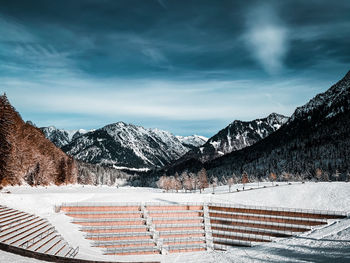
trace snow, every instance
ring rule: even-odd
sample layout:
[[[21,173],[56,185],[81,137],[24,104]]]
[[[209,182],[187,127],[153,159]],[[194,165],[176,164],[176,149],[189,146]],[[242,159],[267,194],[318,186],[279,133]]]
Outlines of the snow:
[[[137,171],[142,172],[146,172],[150,170],[149,168],[132,168],[121,166],[119,166],[113,165],[113,168],[121,170]]]
[[[169,132],[157,129],[150,129],[135,125],[121,122],[107,125],[102,128],[97,130],[93,133],[82,135],[72,141],[68,146],[67,153],[81,160],[95,163],[106,164],[114,164],[118,166],[123,166],[131,168],[143,168],[148,167],[161,166],[179,158],[185,154],[189,150],[191,145],[204,143],[201,136],[184,137],[184,140],[189,140],[188,144],[183,143],[175,136]],[[120,158],[122,152],[133,156],[128,161]],[[114,145],[114,148],[118,148],[118,154],[112,151],[108,145]],[[106,133],[110,136],[100,138],[100,133],[104,134]]]
[[[196,135],[193,135],[189,136],[176,136],[176,137],[182,144],[187,145],[191,145],[195,147],[199,147],[203,145],[208,139],[207,137]]]
[[[54,206],[67,202],[227,202],[237,204],[310,209],[335,210],[350,212],[350,183],[341,182],[305,183],[295,182],[290,185],[278,182],[279,186],[274,186],[270,183],[252,183],[245,186],[246,191],[242,191],[242,185],[234,185],[230,194],[226,185],[215,188],[215,194],[212,194],[212,189],[206,189],[204,194],[196,193],[165,193],[159,189],[148,188],[93,186],[70,185],[61,187],[54,186],[31,188],[27,186],[6,187],[0,194],[0,204],[35,214],[48,219],[69,244],[75,247],[79,246],[80,251],[78,257],[88,259],[131,261],[147,261],[156,260],[164,262],[278,262],[284,261],[295,262],[317,261],[322,262],[339,260],[345,262],[350,261],[350,256],[348,252],[350,248],[350,218],[338,221],[334,221],[330,224],[293,238],[277,239],[270,243],[256,245],[250,248],[233,248],[225,252],[217,251],[162,255],[132,256],[103,256],[99,248],[90,247],[90,242],[84,238],[84,233],[79,231],[79,226],[69,222],[72,219],[62,213],[54,213]],[[0,251],[0,262],[38,262],[40,261],[24,258]],[[4,193],[9,190],[11,194]]]

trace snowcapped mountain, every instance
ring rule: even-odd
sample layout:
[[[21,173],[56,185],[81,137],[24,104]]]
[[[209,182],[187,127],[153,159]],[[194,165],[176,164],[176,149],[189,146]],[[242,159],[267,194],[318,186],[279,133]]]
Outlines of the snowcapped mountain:
[[[191,139],[189,138],[180,140],[175,136],[169,132],[157,129],[147,129],[143,127],[122,122],[118,122],[84,134],[76,138],[62,148],[65,152],[79,160],[91,163],[96,163],[108,165],[116,167],[137,168],[146,168],[161,167],[177,159],[187,152],[190,148],[190,143],[199,143],[199,140],[205,140],[199,136],[195,136]]]
[[[58,129],[54,126],[50,126],[48,127],[44,127],[40,128],[43,133],[44,133],[45,137],[55,144],[56,146],[61,148],[69,143],[74,139],[86,133],[87,131],[83,129],[75,130],[70,130]]]
[[[185,146],[189,148],[193,148],[201,146],[209,139],[203,136],[195,135],[191,135],[193,136],[176,136],[177,139]]]
[[[271,113],[268,117],[251,121],[242,121],[236,120],[220,131],[215,135],[207,140],[202,146],[194,148],[184,156],[178,160],[180,162],[190,158],[194,158],[204,162],[244,148],[253,144],[266,137],[281,127],[288,119],[288,117],[275,113]]]
[[[310,118],[313,113],[318,112],[321,114],[328,113],[324,117],[328,119],[335,116],[340,113],[344,112],[346,109],[343,100],[349,96],[350,78],[350,70],[344,77],[343,79],[334,85],[324,93],[319,94],[312,99],[305,105],[297,108],[291,118],[289,122],[292,122],[297,119],[303,119]]]
[[[342,79],[323,93],[317,95],[306,104],[297,108],[289,120],[277,130],[265,138],[250,146],[238,151],[234,151],[221,157],[202,163],[195,158],[188,159],[169,168],[168,172],[172,174],[186,170],[198,171],[204,166],[208,171],[208,175],[221,176],[230,176],[234,173],[239,176],[246,171],[250,177],[265,178],[272,172],[279,176],[283,174],[300,178],[311,178],[316,176],[316,169],[322,172],[323,178],[338,180],[339,173],[344,180],[350,170],[350,132],[350,70]],[[212,141],[210,139],[203,147]]]

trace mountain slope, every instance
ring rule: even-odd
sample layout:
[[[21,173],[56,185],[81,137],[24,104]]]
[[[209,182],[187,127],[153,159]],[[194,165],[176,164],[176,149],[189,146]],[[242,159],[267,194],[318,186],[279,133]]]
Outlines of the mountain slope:
[[[76,138],[67,145],[61,147],[65,152],[80,160],[91,163],[96,163],[108,165],[112,165],[115,167],[138,168],[146,168],[161,167],[168,164],[181,156],[187,152],[189,148],[183,145],[175,136],[168,132],[156,129],[148,129],[130,124],[126,124],[121,121],[87,133]]]
[[[271,172],[279,174],[284,172],[296,175],[310,177],[315,176],[315,171],[317,168],[321,169],[325,177],[336,175],[340,173],[344,175],[350,171],[350,70],[345,77],[325,92],[316,96],[305,105],[296,109],[289,121],[278,130],[259,142],[251,146],[206,163],[205,166],[211,173],[219,176],[236,174],[240,174],[244,171],[253,176],[261,177],[266,176]],[[187,163],[198,167],[200,165],[192,160]]]
[[[48,126],[50,127],[44,127],[40,128],[41,130],[44,134],[46,138],[53,142],[56,146],[61,148],[69,143],[74,139],[87,132],[87,131],[82,129],[69,131],[68,130],[58,129],[57,128],[53,126]]]
[[[40,129],[33,126],[29,122],[25,123],[17,111],[13,108],[5,95],[0,96],[0,185],[19,184],[26,182],[31,185],[45,185],[53,183],[57,184],[68,183],[72,183],[76,182],[78,173],[75,161],[69,157],[44,136]]]
[[[186,147],[192,149],[203,145],[203,144],[209,139],[203,136],[195,135],[191,135],[193,136],[176,136],[177,139]]]
[[[202,162],[208,161],[229,153],[242,149],[255,143],[266,137],[281,127],[288,119],[288,117],[279,114],[273,113],[268,116],[268,117],[251,121],[242,121],[236,120],[220,131],[201,146],[194,148],[179,159],[176,163],[178,164],[190,159],[196,159]]]

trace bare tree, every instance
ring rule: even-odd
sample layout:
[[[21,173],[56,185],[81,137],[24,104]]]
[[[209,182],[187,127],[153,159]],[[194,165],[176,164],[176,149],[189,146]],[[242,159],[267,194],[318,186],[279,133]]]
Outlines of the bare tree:
[[[170,189],[171,183],[169,177],[168,177],[164,175],[160,177],[157,183],[157,186],[162,189],[168,191]]]
[[[190,177],[192,185],[192,188],[195,192],[198,188],[199,184],[198,176],[196,174],[192,173],[191,172]]]
[[[282,176],[284,181],[288,182],[290,179],[290,173],[286,172],[282,172]]]
[[[247,172],[243,172],[242,177],[243,191],[245,187],[245,184],[249,183],[249,180]]]
[[[217,181],[218,181],[217,177],[212,177],[211,179],[212,193],[213,194],[215,194],[215,188],[217,185]]]
[[[271,183],[272,181],[272,187],[274,185],[274,181],[278,180],[277,179],[277,175],[275,173],[271,172],[269,176]]]
[[[202,190],[203,190],[209,186],[208,182],[207,173],[207,172],[205,168],[202,168],[198,173],[198,177],[200,192],[201,194]]]
[[[187,191],[191,191],[193,189],[192,185],[193,187],[192,181],[190,177],[187,173],[188,172],[183,172],[182,175],[183,187],[187,193]]]
[[[227,183],[229,187],[229,192],[231,192],[232,185],[234,184],[234,179],[235,178],[231,177],[227,180]]]
[[[172,183],[174,188],[176,191],[177,192],[182,188],[182,184],[180,179],[178,173],[176,173],[174,178],[174,182]]]

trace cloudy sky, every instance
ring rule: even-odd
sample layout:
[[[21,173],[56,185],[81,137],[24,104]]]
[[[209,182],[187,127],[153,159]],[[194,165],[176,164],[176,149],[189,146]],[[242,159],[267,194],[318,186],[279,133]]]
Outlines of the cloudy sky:
[[[39,126],[55,125],[60,128],[70,129],[83,128],[87,129],[96,128],[119,121],[164,129],[180,135],[201,134],[209,137],[235,119],[248,120],[266,116],[272,112],[291,115],[296,107],[304,104],[315,95],[326,90],[350,70],[350,1],[294,0],[275,1],[177,0],[114,0],[6,1],[0,0],[0,92],[6,92],[10,100],[25,120],[31,120]]]

